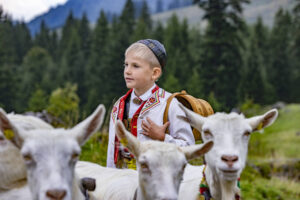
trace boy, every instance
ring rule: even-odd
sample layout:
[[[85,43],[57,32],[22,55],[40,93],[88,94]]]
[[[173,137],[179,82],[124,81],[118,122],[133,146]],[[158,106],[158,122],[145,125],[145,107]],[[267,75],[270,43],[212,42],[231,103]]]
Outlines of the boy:
[[[194,137],[190,125],[186,122],[177,118],[180,115],[185,116],[184,112],[179,108],[179,103],[175,97],[171,102],[168,116],[169,122],[163,124],[163,116],[166,105],[166,101],[171,94],[158,87],[155,83],[161,75],[162,71],[166,64],[166,52],[164,46],[156,40],[146,39],[134,43],[125,51],[124,78],[127,86],[130,90],[116,102],[112,110],[109,129],[109,137],[107,157],[107,166],[121,168],[135,168],[135,161],[133,157],[120,143],[116,137],[115,132],[115,123],[117,119],[122,120],[126,128],[141,141],[150,140],[158,140],[166,142],[174,143],[180,146],[187,146],[195,143]],[[168,125],[170,134],[164,134]]]

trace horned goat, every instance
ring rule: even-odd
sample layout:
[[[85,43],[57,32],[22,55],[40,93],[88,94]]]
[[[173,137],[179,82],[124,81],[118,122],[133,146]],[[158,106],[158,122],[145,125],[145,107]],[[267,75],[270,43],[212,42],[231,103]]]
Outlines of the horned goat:
[[[85,163],[77,163],[76,172],[80,177],[87,176],[96,178],[97,189],[93,194],[97,199],[108,200],[130,200],[134,199],[141,200],[177,200],[179,187],[187,161],[194,158],[202,155],[211,149],[213,142],[209,141],[204,144],[195,145],[184,147],[180,147],[173,144],[154,141],[147,141],[141,142],[129,132],[125,128],[121,121],[116,121],[116,133],[119,139],[134,155],[137,162],[137,172],[129,169],[121,169],[105,168],[95,164]]]
[[[194,200],[198,199],[200,183],[207,184],[208,188],[202,187],[202,194],[207,196],[206,200],[210,198],[218,200],[230,200],[239,199],[240,195],[240,190],[237,186],[237,181],[242,171],[245,166],[247,155],[249,138],[251,133],[255,131],[260,130],[272,124],[276,119],[278,115],[278,111],[275,108],[261,115],[246,119],[243,114],[232,113],[228,114],[222,113],[217,113],[208,117],[203,117],[197,114],[181,105],[187,116],[186,120],[191,123],[191,125],[201,132],[203,142],[214,140],[214,147],[204,156],[207,164],[206,166],[194,166],[188,165],[185,171],[179,194],[179,200]]]

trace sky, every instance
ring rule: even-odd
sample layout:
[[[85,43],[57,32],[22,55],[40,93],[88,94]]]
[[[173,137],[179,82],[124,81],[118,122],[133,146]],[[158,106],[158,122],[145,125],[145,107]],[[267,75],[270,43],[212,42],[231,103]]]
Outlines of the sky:
[[[9,14],[14,20],[22,20],[26,22],[30,21],[32,19],[36,16],[41,14],[47,11],[52,7],[54,7],[58,5],[59,4],[63,4],[68,0],[0,0],[0,4],[5,12]]]

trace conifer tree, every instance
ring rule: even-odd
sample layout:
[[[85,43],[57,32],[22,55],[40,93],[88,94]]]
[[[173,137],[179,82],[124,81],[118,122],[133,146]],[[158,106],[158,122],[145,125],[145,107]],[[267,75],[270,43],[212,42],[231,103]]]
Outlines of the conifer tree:
[[[132,41],[137,41],[141,39],[149,38],[152,30],[152,22],[148,9],[147,3],[144,0],[143,3],[142,10],[137,22],[132,39]]]
[[[122,48],[127,48],[132,41],[133,43],[132,37],[131,37],[134,31],[135,27],[135,14],[134,16],[135,11],[134,6],[132,0],[127,0],[123,10],[119,18],[118,24],[119,28],[119,32],[121,45],[124,47]]]
[[[132,0],[127,0],[124,8],[119,18],[114,17],[111,27],[108,39],[110,41],[108,45],[108,49],[109,55],[105,61],[103,69],[103,84],[104,82],[103,88],[104,92],[102,97],[102,101],[105,105],[110,106],[115,99],[117,97],[121,96],[126,90],[123,75],[124,54],[126,50],[132,42],[132,37],[135,26],[135,21],[134,14],[135,12]]]
[[[266,90],[266,86],[265,69],[263,63],[263,57],[259,50],[258,45],[257,39],[253,34],[250,40],[250,42],[249,53],[246,59],[246,66],[245,70],[242,75],[243,79],[241,81],[241,87],[240,85],[243,95],[242,102],[248,99],[250,99],[254,101],[254,103],[258,103],[263,104]]]
[[[300,91],[298,87],[299,87],[300,83],[300,37],[300,0],[296,0],[296,3],[294,8],[293,9],[293,26],[292,39],[291,52],[293,67],[292,88],[291,86],[292,95],[291,99],[295,102],[300,102]]]
[[[85,70],[85,66],[84,53],[81,49],[80,37],[77,29],[73,28],[70,34],[71,34],[69,40],[68,44],[64,52],[62,59],[60,71],[60,82],[61,84],[67,82],[69,82],[73,84],[77,84],[78,88],[78,94],[81,100],[81,105],[85,105],[83,104],[86,103],[86,98],[85,100],[86,95],[84,86]]]
[[[62,34],[61,38],[60,43],[59,55],[62,56],[67,48],[67,47],[69,44],[71,36],[75,30],[78,30],[78,20],[74,18],[72,11],[71,11],[68,16],[64,25],[62,29]]]
[[[240,101],[243,102],[249,100],[255,103],[264,104],[269,104],[274,102],[274,88],[270,85],[268,77],[269,63],[270,56],[269,39],[269,34],[268,29],[264,26],[261,18],[259,17],[256,23],[251,31],[250,40],[248,41],[249,45],[245,60],[246,60],[245,67],[242,72],[242,77],[240,86],[239,90],[240,94]]]
[[[45,49],[46,49],[49,53],[51,49],[50,45],[51,47],[50,41],[51,43],[50,36],[50,31],[46,24],[44,20],[42,20],[40,28],[40,32],[36,35],[35,40],[35,45]]]
[[[143,0],[142,10],[141,11],[141,16],[140,14],[139,19],[143,20],[146,25],[146,26],[149,32],[150,31],[152,30],[152,22],[153,24],[151,17],[147,3],[145,0]]]
[[[51,80],[45,80],[45,76],[53,74],[53,70],[51,73],[51,69],[53,66],[53,62],[50,55],[45,49],[38,47],[33,47],[26,55],[23,62],[21,67],[18,71],[21,79],[18,92],[19,96],[17,97],[19,102],[16,106],[18,111],[23,111],[27,108],[27,104],[34,91],[39,88],[45,91],[50,92],[55,86],[56,81],[54,77],[48,78]]]
[[[126,49],[129,45],[129,38],[124,33],[120,32],[120,24],[116,17],[115,19],[114,17],[111,27],[109,35],[109,39],[108,48],[109,56],[104,60],[103,69],[103,73],[102,86],[103,92],[102,101],[106,106],[110,106],[113,102],[117,100],[116,98],[121,96],[126,90],[126,88],[123,76],[124,64],[124,54]]]
[[[16,96],[17,78],[16,80],[15,70],[13,66],[9,64],[0,64],[0,106],[8,112],[15,110],[14,108],[15,100],[17,99]]]
[[[281,7],[276,14],[274,25],[271,34],[271,42],[270,47],[272,56],[271,63],[269,70],[270,78],[270,83],[274,86],[277,97],[276,101],[278,100],[289,102],[291,99],[291,89],[292,67],[290,61],[290,53],[289,49],[291,38],[291,26],[292,24],[291,17],[288,11],[284,11]]]
[[[78,27],[79,34],[81,41],[81,48],[83,52],[85,61],[86,59],[87,61],[90,54],[90,49],[91,41],[90,34],[91,30],[90,32],[89,22],[86,13],[84,13],[81,20],[80,19],[79,29]]]
[[[32,39],[29,30],[24,22],[20,22],[22,23],[17,23],[14,27],[14,37],[16,53],[16,64],[20,65],[22,62],[22,60],[23,58],[32,46]]]
[[[162,43],[164,43],[164,32],[165,30],[161,22],[159,21],[157,22],[156,22],[152,32],[152,38],[153,38],[161,42]]]
[[[201,77],[205,83],[204,92],[206,96],[211,92],[214,92],[216,99],[223,104],[223,108],[229,110],[237,104],[238,100],[237,95],[238,93],[237,86],[240,82],[241,74],[241,65],[243,67],[242,52],[244,45],[241,34],[245,29],[245,25],[241,15],[242,15],[242,4],[250,2],[247,0],[210,0],[204,1],[198,0],[200,7],[204,9],[205,13],[204,18],[209,22],[204,36],[202,60],[201,65]]]
[[[168,58],[166,72],[167,74],[171,73],[177,78],[180,83],[181,87],[184,88],[187,81],[190,75],[187,71],[192,71],[192,66],[189,64],[191,59],[191,55],[189,51],[189,42],[188,27],[186,19],[181,24],[179,21],[177,16],[173,15],[169,20],[167,26],[165,30],[164,43],[167,52]]]
[[[85,86],[88,92],[87,95],[87,102],[85,108],[86,112],[90,112],[98,105],[101,100],[103,93],[106,92],[103,88],[106,87],[105,83],[106,75],[104,70],[105,66],[104,65],[105,61],[110,55],[108,51],[108,47],[109,29],[108,22],[104,12],[102,10],[100,13],[100,17],[98,18],[96,26],[92,34],[91,50],[91,54],[88,65],[86,69],[86,73]]]
[[[54,59],[56,62],[59,57],[59,50],[58,52],[59,46],[59,41],[58,37],[57,30],[53,30],[51,34],[50,32],[49,50],[49,52],[52,57],[53,61]]]
[[[0,51],[0,65],[5,64],[11,64],[16,63],[17,58],[16,57],[16,51],[15,47],[16,47],[15,43],[14,32],[14,28],[12,20],[10,17],[2,12],[2,14],[0,24],[0,42],[1,46]]]

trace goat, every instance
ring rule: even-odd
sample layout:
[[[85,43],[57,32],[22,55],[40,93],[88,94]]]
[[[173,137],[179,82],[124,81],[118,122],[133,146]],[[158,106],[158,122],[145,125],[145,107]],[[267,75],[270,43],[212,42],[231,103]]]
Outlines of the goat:
[[[212,198],[218,200],[232,200],[240,196],[240,191],[237,185],[237,181],[242,171],[245,166],[247,155],[249,138],[251,133],[255,131],[260,130],[272,124],[276,119],[278,115],[278,111],[275,108],[262,115],[252,117],[247,119],[241,114],[232,113],[228,114],[222,113],[217,113],[207,117],[203,117],[197,114],[181,105],[181,108],[185,111],[187,118],[183,119],[189,122],[194,127],[201,132],[203,142],[213,140],[214,144],[213,148],[204,156],[207,164],[206,168],[203,166],[194,166],[188,165],[185,171],[183,180],[180,187],[179,200],[194,200],[198,199],[200,182],[203,180],[203,173],[205,178]]]
[[[93,166],[88,163],[77,163],[80,164],[76,168],[76,172],[80,177],[87,176],[92,177],[97,174],[96,181],[97,188],[95,192],[92,192],[97,199],[110,200],[130,200],[134,199],[141,200],[177,200],[179,187],[187,161],[194,158],[202,155],[211,149],[213,142],[209,141],[204,144],[195,145],[184,147],[179,147],[174,144],[160,142],[158,141],[147,141],[141,142],[129,132],[125,128],[122,122],[118,120],[116,123],[116,134],[122,144],[128,148],[130,152],[134,154],[137,164],[137,172],[133,170],[127,169],[119,170],[121,169],[106,168],[93,164]]]
[[[8,128],[13,135],[11,140],[14,145],[21,150],[21,154],[25,162],[27,170],[27,175],[28,185],[31,192],[31,199],[38,200],[45,200],[49,199],[54,200],[82,200],[84,197],[79,188],[79,181],[76,176],[74,178],[74,168],[79,156],[81,150],[80,147],[88,139],[90,135],[97,131],[103,121],[105,110],[104,105],[99,105],[97,109],[86,119],[73,128],[68,130],[62,129],[38,129],[26,130],[9,119],[4,112],[0,109],[0,121],[1,129],[5,132]],[[12,192],[2,193],[1,199],[11,199],[6,195]],[[26,190],[26,184],[23,189]],[[23,200],[25,198],[19,198]]]
[[[0,128],[0,192],[6,190],[13,189],[11,188],[19,187],[25,183],[26,183],[26,168],[22,157],[20,154],[20,150],[11,143],[13,142],[6,140]],[[20,127],[26,130],[39,129],[53,129],[53,127],[42,120],[38,118],[30,116],[27,116],[16,114],[11,113],[6,115],[9,120]],[[7,122],[2,121],[1,129],[7,129]],[[1,112],[4,113],[6,112],[0,108]]]

